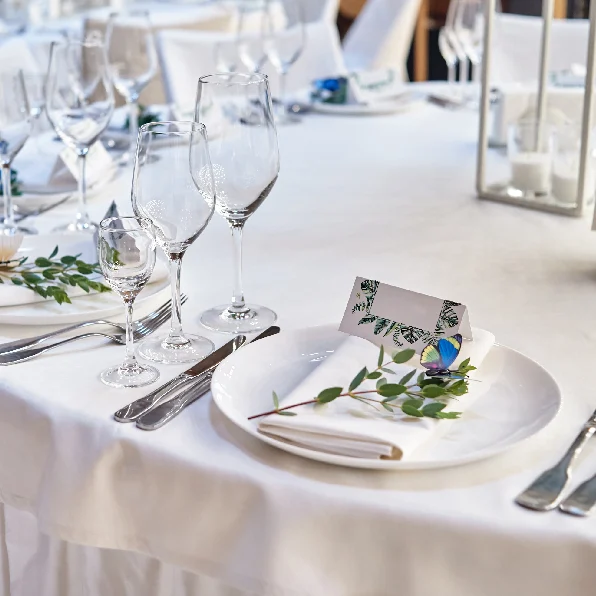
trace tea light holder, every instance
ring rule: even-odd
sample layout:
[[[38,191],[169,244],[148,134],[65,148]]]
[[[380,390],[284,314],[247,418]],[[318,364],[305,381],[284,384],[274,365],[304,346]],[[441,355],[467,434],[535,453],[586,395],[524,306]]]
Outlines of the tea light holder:
[[[496,5],[496,0],[486,0],[486,13],[484,33],[483,66],[481,89],[479,136],[478,145],[476,183],[477,195],[479,199],[495,201],[558,214],[579,217],[583,216],[589,200],[593,195],[586,183],[592,167],[589,148],[592,125],[592,107],[594,86],[596,41],[596,2],[590,2],[590,25],[587,55],[587,67],[581,127],[581,140],[576,172],[564,172],[568,183],[563,190],[564,180],[551,177],[551,162],[547,163],[542,147],[545,135],[549,134],[549,125],[546,118],[547,106],[547,90],[551,32],[553,16],[554,0],[542,0],[542,31],[534,139],[533,151],[518,152],[511,162],[511,179],[501,183],[488,184],[486,180],[486,169],[489,129],[491,49]],[[549,177],[549,184],[543,184],[545,175]],[[559,198],[553,194],[552,189],[558,190]],[[577,193],[575,197],[569,197],[569,191]],[[596,216],[592,227],[596,229]]]

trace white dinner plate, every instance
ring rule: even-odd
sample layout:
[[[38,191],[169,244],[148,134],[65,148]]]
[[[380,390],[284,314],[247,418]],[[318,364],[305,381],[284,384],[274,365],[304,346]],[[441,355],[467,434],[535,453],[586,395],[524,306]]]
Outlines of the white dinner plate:
[[[90,320],[107,318],[125,314],[121,298],[112,292],[100,294],[93,293],[71,298],[72,304],[60,304],[50,299],[10,306],[0,306],[0,325],[68,325]],[[56,234],[26,236],[16,256],[28,256],[30,261],[40,256],[48,257],[57,244],[60,248],[59,255],[83,252],[81,259],[91,262],[95,257],[89,247],[76,244],[81,235]],[[144,304],[151,307],[159,305],[166,300],[167,290],[170,285],[167,275],[158,281],[149,284],[144,288],[135,301],[135,307]],[[35,296],[30,290],[5,284],[0,285],[0,291],[19,292],[23,295],[23,300],[27,301]]]
[[[446,467],[467,463],[500,454],[533,436],[548,425],[558,413],[561,402],[560,388],[549,373],[531,359],[507,347],[495,345],[484,361],[477,377],[480,381],[474,389],[482,393],[458,420],[438,422],[449,425],[445,433],[432,443],[418,450],[405,461],[363,459],[324,453],[296,446],[259,433],[257,420],[248,421],[248,417],[272,409],[272,390],[276,391],[281,400],[338,347],[346,336],[334,327],[325,326],[284,333],[250,344],[227,358],[217,369],[211,384],[214,401],[223,414],[235,424],[258,439],[285,451],[307,458],[341,466],[377,469],[426,469]]]
[[[319,102],[312,102],[312,109],[319,113],[331,115],[352,116],[362,116],[385,115],[393,114],[408,111],[418,104],[417,99],[405,94],[404,95],[392,100],[379,101],[371,104],[335,104]]]

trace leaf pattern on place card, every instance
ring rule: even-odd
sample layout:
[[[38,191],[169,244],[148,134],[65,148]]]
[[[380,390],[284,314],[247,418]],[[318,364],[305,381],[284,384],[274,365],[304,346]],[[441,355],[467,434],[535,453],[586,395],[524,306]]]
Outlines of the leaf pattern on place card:
[[[377,316],[371,313],[377,291],[380,283],[375,280],[362,280],[360,291],[356,296],[358,301],[352,308],[352,313],[361,312],[366,314],[358,321],[358,325],[374,324],[373,334],[377,335],[381,334],[385,337],[391,334],[394,344],[401,347],[406,343],[413,345],[421,341],[427,344],[434,343],[450,329],[460,324],[459,316],[453,307],[460,306],[460,303],[444,300],[434,331],[425,330],[414,326],[405,325],[399,322]]]

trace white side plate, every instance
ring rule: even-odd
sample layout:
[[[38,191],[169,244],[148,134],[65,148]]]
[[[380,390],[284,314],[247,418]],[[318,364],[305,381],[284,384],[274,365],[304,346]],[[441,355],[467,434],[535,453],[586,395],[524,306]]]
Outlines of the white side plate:
[[[337,465],[360,468],[405,470],[440,468],[463,464],[500,454],[534,435],[547,426],[559,412],[561,395],[558,385],[546,370],[529,358],[507,347],[495,345],[484,362],[477,377],[482,383],[482,394],[458,421],[440,421],[448,426],[447,432],[432,443],[421,448],[405,461],[381,460],[368,460],[328,454],[303,448],[260,434],[257,429],[258,420],[248,421],[249,416],[270,410],[273,406],[271,396],[274,389],[282,399],[323,360],[336,349],[344,336],[333,327],[325,326],[284,333],[251,344],[228,357],[217,369],[212,382],[212,390],[214,401],[223,414],[235,424],[256,438],[278,448],[303,457]]]

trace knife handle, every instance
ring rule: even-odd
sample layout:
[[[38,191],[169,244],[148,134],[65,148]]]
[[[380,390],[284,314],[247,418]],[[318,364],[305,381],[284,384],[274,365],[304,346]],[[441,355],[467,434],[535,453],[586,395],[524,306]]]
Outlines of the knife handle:
[[[160,428],[179,414],[189,405],[207,393],[210,389],[212,373],[207,373],[197,382],[174,398],[154,408],[138,419],[136,423],[138,429],[150,431]]]
[[[596,430],[596,426],[592,423],[583,428],[561,460],[552,468],[546,471],[540,476],[524,491],[515,499],[516,503],[524,507],[539,511],[550,511],[559,505],[561,497],[571,478],[571,467],[586,443]]]
[[[114,419],[121,423],[133,422],[163,400],[169,394],[173,391],[182,387],[192,380],[198,379],[185,373],[181,373],[171,381],[167,382],[151,393],[146,396],[135,401],[114,413]]]

